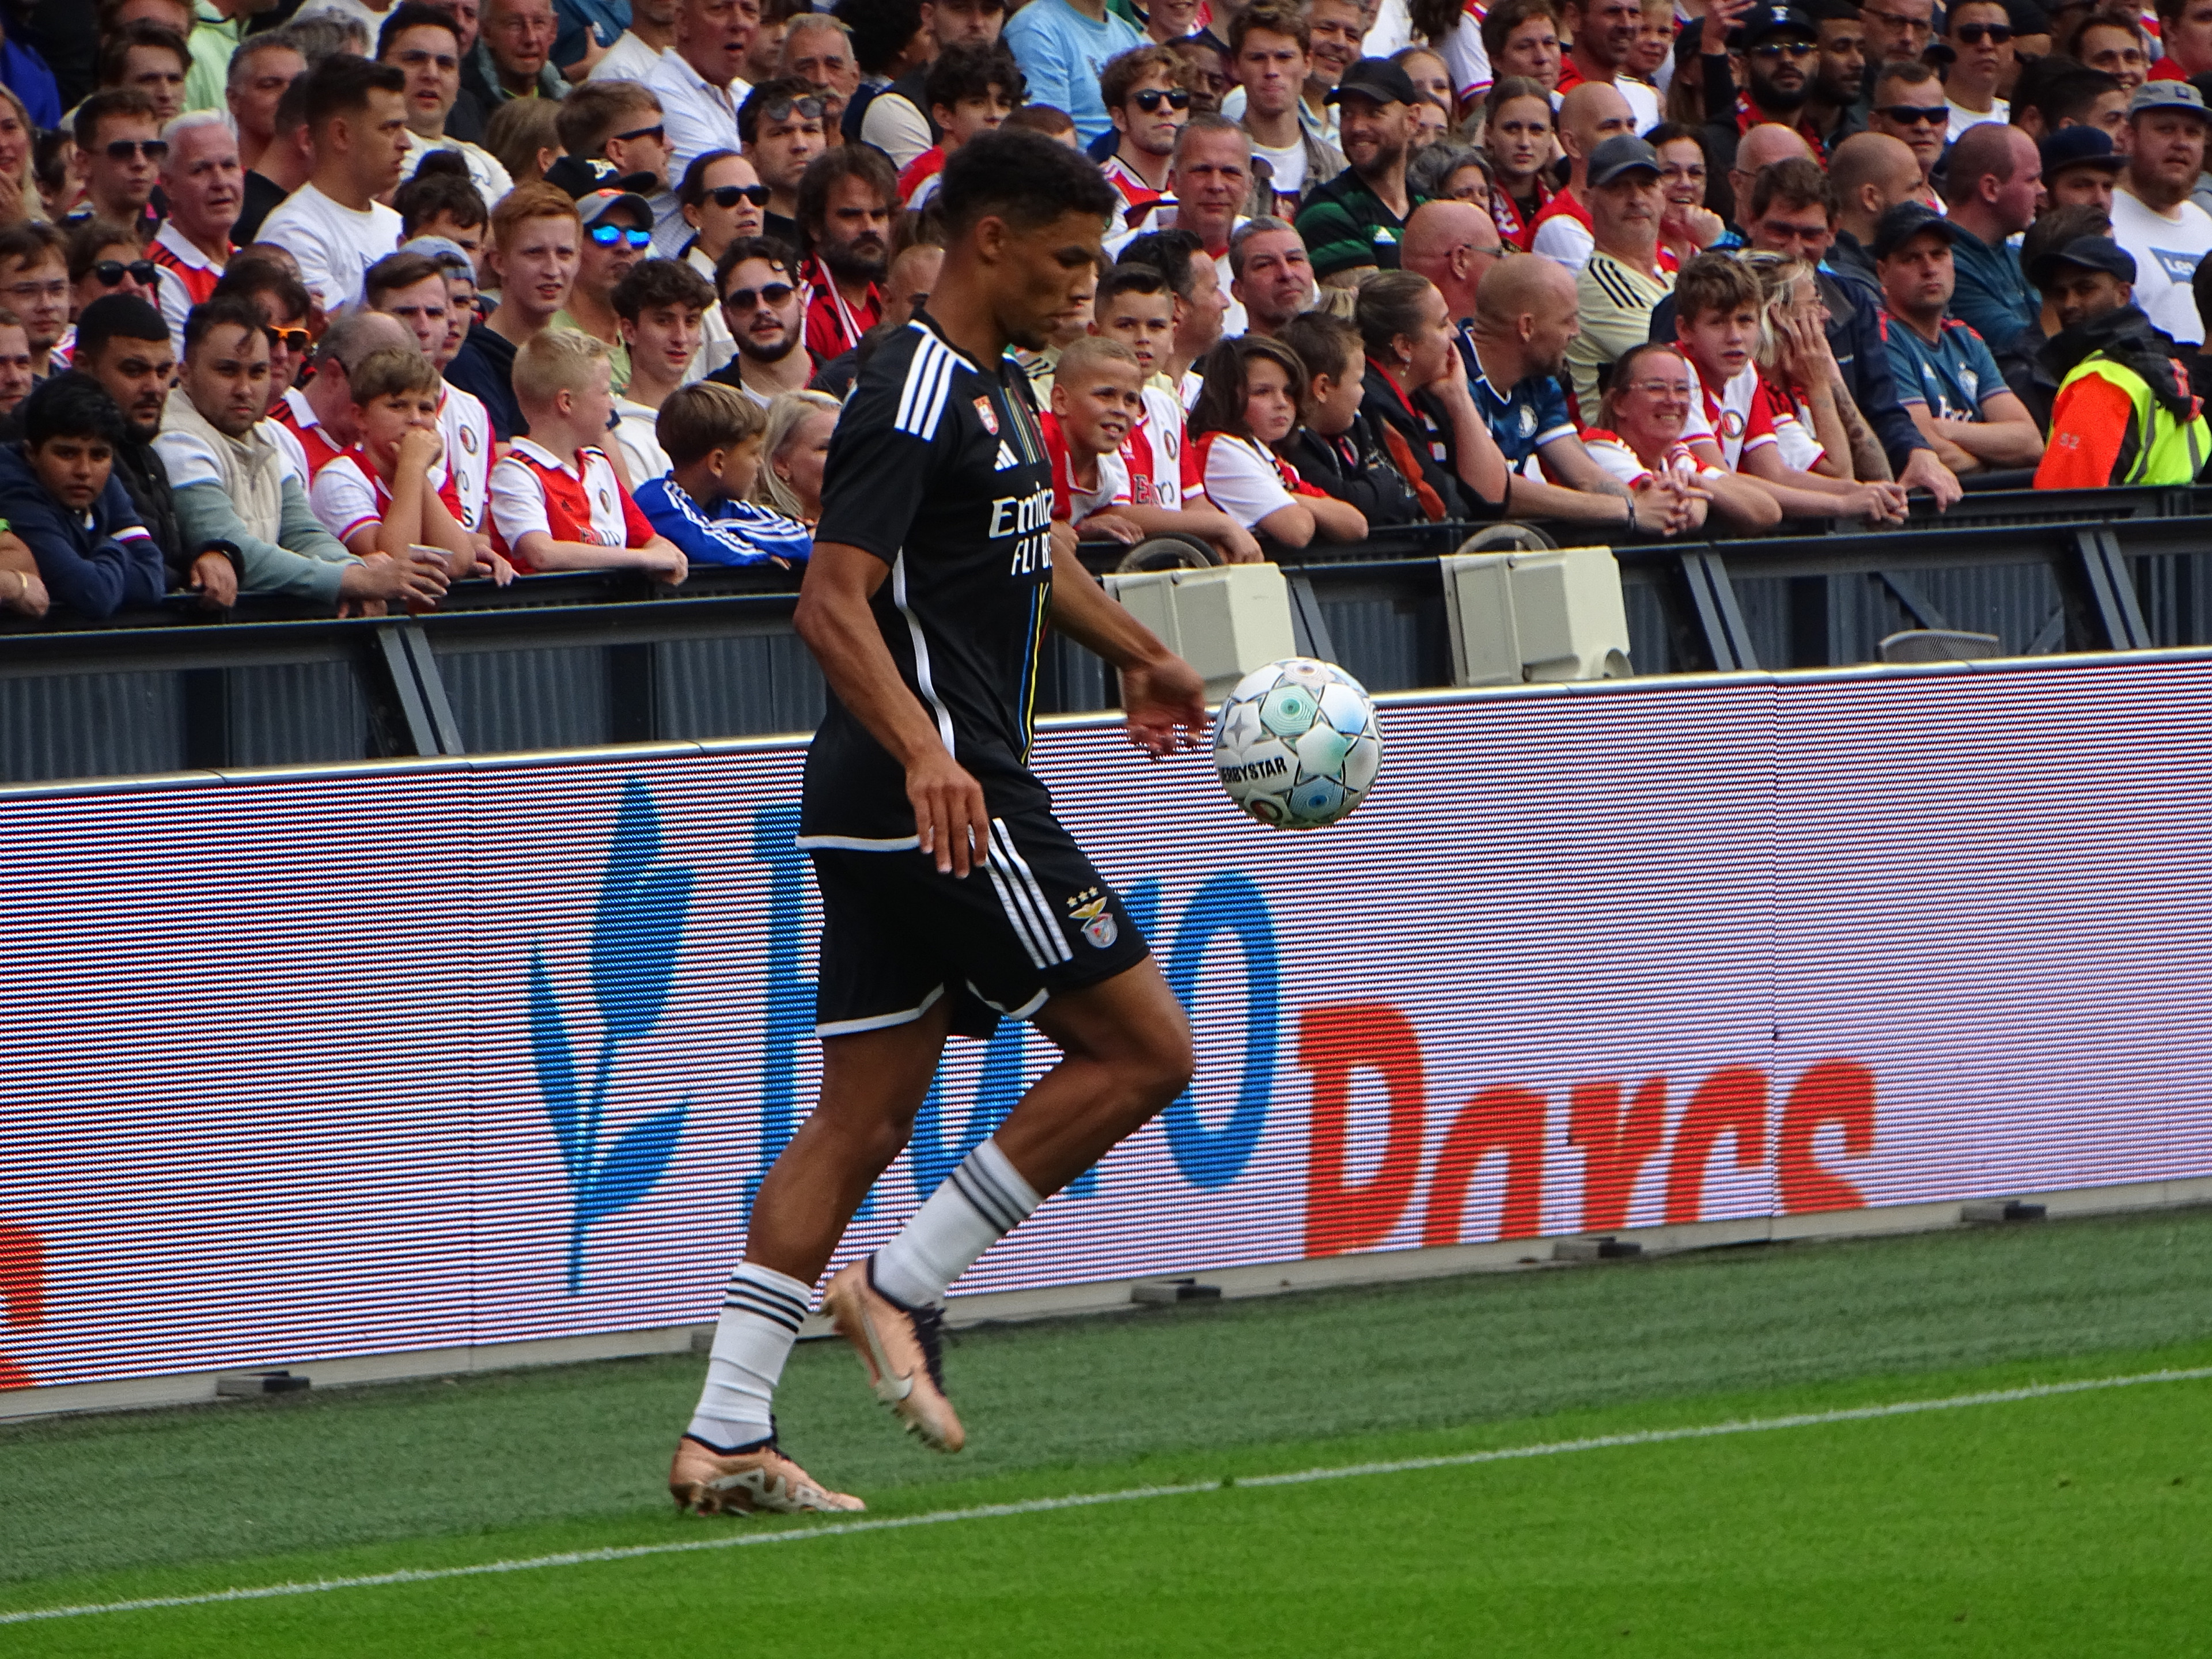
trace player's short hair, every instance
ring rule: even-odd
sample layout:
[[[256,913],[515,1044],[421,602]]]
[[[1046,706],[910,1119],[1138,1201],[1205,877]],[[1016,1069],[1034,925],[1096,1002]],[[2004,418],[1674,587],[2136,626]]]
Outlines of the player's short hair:
[[[580,219],[574,199],[558,186],[538,180],[517,185],[489,213],[489,224],[494,243],[505,252],[523,223],[532,220],[557,217],[567,219],[581,231]]]
[[[564,149],[570,155],[588,160],[599,158],[605,143],[625,126],[635,112],[661,109],[658,97],[641,82],[629,80],[588,80],[575,87],[561,102],[555,128]]]
[[[714,289],[687,260],[652,258],[637,264],[615,285],[608,301],[617,316],[634,323],[647,310],[679,304],[705,312],[718,302]]]
[[[511,381],[518,402],[525,410],[549,408],[562,390],[580,395],[592,384],[596,365],[611,364],[612,353],[606,343],[594,337],[566,328],[547,328],[525,343],[517,353]]]
[[[348,52],[331,56],[310,70],[306,77],[309,126],[319,133],[337,117],[360,114],[368,108],[372,91],[405,92],[405,73],[396,65],[384,64]]]
[[[20,407],[26,446],[34,449],[56,438],[76,438],[104,441],[112,447],[119,447],[127,439],[127,426],[120,408],[98,380],[79,371],[56,374],[33,389]]]
[[[1128,368],[1142,382],[1143,370],[1135,353],[1126,343],[1109,336],[1085,335],[1071,343],[1062,351],[1054,368],[1055,380],[1066,381],[1073,375],[1090,371],[1107,362]]]
[[[266,326],[260,313],[249,299],[239,292],[223,293],[219,290],[193,307],[188,314],[184,332],[185,346],[187,356],[197,349],[216,329],[228,326],[243,329],[249,337],[264,335]]]
[[[825,222],[830,193],[839,180],[856,178],[870,189],[885,209],[896,214],[900,201],[896,173],[886,155],[871,144],[835,145],[813,158],[804,169],[795,191],[796,219],[807,234],[818,234]]]
[[[766,410],[735,388],[715,381],[700,380],[680,386],[665,400],[655,422],[655,436],[676,468],[692,466],[717,449],[726,449],[765,433]]]
[[[987,216],[1000,216],[1018,230],[1036,230],[1071,213],[1096,216],[1103,227],[1120,202],[1118,194],[1088,156],[1039,134],[1000,129],[966,142],[946,162],[938,195],[949,234],[962,235]]]
[[[985,46],[963,45],[942,49],[927,72],[923,89],[927,107],[954,109],[964,100],[983,100],[994,88],[1003,93],[1010,107],[1021,105],[1027,86],[1019,66],[1003,46]]]
[[[1363,346],[1358,330],[1351,321],[1318,311],[1309,311],[1292,317],[1278,331],[1277,337],[1297,354],[1311,377],[1326,375],[1334,380],[1342,380],[1362,356]]]
[[[76,106],[71,126],[78,150],[88,156],[100,146],[100,123],[111,118],[138,118],[158,125],[158,112],[150,97],[137,88],[111,88],[94,93]]]
[[[1248,335],[1220,340],[1208,353],[1202,365],[1202,389],[1189,417],[1188,430],[1193,438],[1216,430],[1247,435],[1245,410],[1250,365],[1262,358],[1284,368],[1299,422],[1303,423],[1310,404],[1310,377],[1305,365],[1292,349],[1269,336]]]
[[[1683,323],[1692,323],[1711,313],[1731,314],[1739,310],[1759,311],[1762,296],[1758,277],[1749,267],[1729,252],[1707,252],[1694,257],[1680,270],[1674,289],[1678,317]]]
[[[378,398],[434,392],[441,382],[438,371],[428,357],[416,349],[385,347],[370,353],[347,376],[352,400],[358,406],[366,405]]]
[[[386,255],[368,267],[363,276],[364,300],[371,309],[380,310],[388,295],[435,277],[443,280],[444,270],[440,262],[426,254],[399,252]]]
[[[1204,255],[1203,240],[1193,231],[1177,228],[1145,234],[1132,240],[1122,249],[1116,264],[1134,264],[1158,270],[1176,297],[1191,299],[1195,289],[1194,261]]]
[[[1820,164],[1805,156],[1796,156],[1769,163],[1758,171],[1752,187],[1750,211],[1753,221],[1762,217],[1778,203],[1786,209],[1794,210],[1817,205],[1822,208],[1832,222],[1839,216],[1840,200],[1832,178]]]
[[[1229,27],[1226,40],[1231,58],[1238,57],[1250,33],[1262,31],[1295,40],[1302,51],[1310,52],[1310,30],[1302,12],[1294,7],[1265,0],[1261,3],[1248,7],[1235,15]]]
[[[738,264],[750,259],[762,260],[783,270],[788,279],[796,283],[800,264],[795,252],[781,239],[757,236],[732,239],[716,262],[714,288],[718,301],[726,295],[730,277]]]
[[[1172,302],[1176,293],[1158,267],[1139,261],[1124,260],[1101,272],[1093,303],[1094,315],[1102,316],[1107,313],[1112,302],[1126,294],[1136,294],[1149,297],[1165,295]]]

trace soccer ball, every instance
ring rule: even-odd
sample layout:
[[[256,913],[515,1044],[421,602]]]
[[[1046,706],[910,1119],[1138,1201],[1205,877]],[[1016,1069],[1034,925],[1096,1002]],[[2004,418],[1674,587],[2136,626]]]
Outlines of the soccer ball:
[[[1334,823],[1352,812],[1373,786],[1383,752],[1373,703],[1361,684],[1335,665],[1308,658],[1289,658],[1251,672],[1240,682],[1221,707],[1214,733],[1214,757],[1222,786],[1239,809],[1266,824],[1303,830]]]

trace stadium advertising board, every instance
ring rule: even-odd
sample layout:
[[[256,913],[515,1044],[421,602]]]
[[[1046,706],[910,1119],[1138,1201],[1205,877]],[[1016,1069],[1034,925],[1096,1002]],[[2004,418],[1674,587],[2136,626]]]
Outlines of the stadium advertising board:
[[[2205,914],[2212,662],[2168,658],[1899,675],[1684,683],[1388,702],[1382,781],[1355,817],[1311,836],[1268,830],[1230,810],[1202,757],[1148,763],[1098,723],[1048,732],[1039,758],[1072,823],[1139,916],[1199,1030],[1202,1074],[1192,1094],[983,1260],[959,1288],[986,1291],[1347,1253],[2163,1179],[2212,1172]],[[680,1324],[713,1317],[758,1176],[811,1098],[812,885],[791,840],[799,747],[775,744],[55,791],[0,801],[11,907],[0,1115],[0,1384],[61,1383]],[[957,1044],[905,1155],[881,1180],[848,1249],[887,1237],[1046,1061],[1041,1037],[1009,1024],[988,1044]]]

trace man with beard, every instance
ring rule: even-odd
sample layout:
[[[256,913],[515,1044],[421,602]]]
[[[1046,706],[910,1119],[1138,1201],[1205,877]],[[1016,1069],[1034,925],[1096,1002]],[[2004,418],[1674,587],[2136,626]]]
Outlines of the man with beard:
[[[786,28],[778,58],[779,73],[806,80],[816,88],[824,104],[824,140],[833,147],[842,143],[842,119],[848,103],[858,89],[860,75],[846,28],[834,16],[802,10],[792,17]]]
[[[1862,106],[1868,64],[1864,22],[1857,8],[1845,0],[1815,0],[1809,9],[1817,24],[1819,52],[1802,122],[1818,154],[1832,155],[1838,145],[1866,127]]]
[[[177,365],[167,323],[155,308],[135,295],[112,295],[94,301],[79,314],[73,368],[102,385],[124,416],[125,441],[113,447],[114,475],[121,479],[141,521],[160,549],[169,573],[169,586],[198,592],[210,608],[225,609],[235,601],[238,571],[223,551],[186,550],[167,473],[154,447]]]
[[[811,161],[800,180],[797,198],[798,216],[812,252],[802,275],[807,294],[804,343],[816,368],[854,348],[883,314],[884,299],[880,286],[889,262],[888,235],[898,203],[897,181],[886,158],[870,146],[858,145],[833,148]]]
[[[1708,161],[1708,204],[1735,223],[1735,203],[1720,199],[1729,175],[1739,167],[1737,153],[1741,139],[1756,127],[1771,125],[1800,129],[1816,158],[1825,158],[1824,140],[1807,118],[1820,28],[1810,14],[1794,5],[1772,4],[1761,7],[1747,18],[1737,34],[1746,58],[1746,82],[1742,93],[1717,97],[1733,85],[1728,33],[1717,27],[1700,29],[1701,63],[1707,88],[1709,118],[1699,137]]]
[[[2035,487],[2084,489],[2191,482],[2212,448],[2212,434],[2172,355],[2172,343],[2132,301],[2137,263],[2124,248],[2103,237],[2084,236],[2038,261],[2033,280],[2052,298],[2063,331],[2043,348],[2042,361],[2060,380],[2047,446],[2035,477]],[[2188,83],[2165,82],[2147,85],[2187,87]]]
[[[219,295],[195,309],[187,326],[185,372],[167,401],[156,447],[173,487],[179,520],[187,543],[236,549],[243,589],[310,600],[334,607],[347,602],[391,600],[428,605],[442,598],[448,583],[442,554],[356,558],[318,522],[307,501],[307,486],[262,414],[267,402],[269,346],[257,312],[243,299]]]
[[[805,299],[787,248],[772,238],[754,237],[736,239],[726,247],[717,267],[717,285],[722,313],[736,343],[736,356],[708,379],[733,386],[764,408],[779,394],[805,389],[815,367],[803,346]]]
[[[163,187],[169,204],[169,216],[147,251],[157,268],[161,309],[170,327],[173,344],[180,349],[185,318],[192,306],[208,298],[236,248],[230,236],[243,204],[243,173],[237,143],[224,117],[213,112],[198,112],[172,123],[166,134],[171,147],[161,165]]]
[[[1231,236],[1231,300],[1244,310],[1246,332],[1275,337],[1290,319],[1311,307],[1317,299],[1310,260],[1296,229],[1282,220],[1268,217],[1249,220]]]
[[[1642,10],[1638,0],[1566,0],[1562,14],[1561,33],[1572,44],[1563,55],[1556,92],[1564,94],[1581,83],[1612,85],[1629,103],[1632,118],[1632,132],[1640,135],[1659,123],[1658,96],[1653,88],[1621,72],[1638,41],[1642,28]]]
[[[2195,346],[2203,338],[2203,325],[2195,309],[2191,281],[2197,266],[2212,248],[2212,217],[2189,198],[2204,162],[2208,114],[2202,95],[2190,82],[2160,81],[2143,83],[2130,96],[2128,122],[2128,168],[2119,179],[2112,206],[2113,239],[2132,256],[2136,270],[2131,280],[2134,301],[2153,323],[2179,343]]]
[[[1396,269],[1403,223],[1415,204],[1406,186],[1406,164],[1416,90],[1403,67],[1387,59],[1363,58],[1347,70],[1328,98],[1339,107],[1342,149],[1349,162],[1346,171],[1308,192],[1297,215],[1296,228],[1307,246],[1316,274],[1323,281],[1365,267]]]
[[[1606,141],[1588,159],[1588,198],[1592,221],[1593,252],[1575,281],[1580,329],[1565,345],[1565,353],[1580,426],[1595,422],[1602,385],[1613,365],[1632,346],[1651,337],[1652,311],[1671,295],[1671,280],[1659,267],[1657,236],[1664,201],[1657,154],[1643,140],[1623,135]]]
[[[1577,433],[1559,382],[1569,344],[1579,331],[1577,277],[1553,260],[1502,260],[1480,280],[1471,325],[1462,336],[1474,400],[1509,466],[1508,514],[1524,514],[1665,533],[1682,526],[1688,502],[1670,483],[1633,495],[1591,457]],[[1540,466],[1544,480],[1533,476],[1532,459]],[[1487,221],[1478,209],[1466,208],[1474,217]]]
[[[609,345],[612,367],[611,388],[618,397],[628,385],[629,356],[611,298],[614,289],[648,252],[653,217],[644,197],[614,190],[600,190],[584,197],[577,204],[582,234],[576,272],[566,305],[552,317],[549,326],[570,329],[595,337]]]
[[[512,385],[514,362],[520,346],[544,329],[568,301],[579,262],[581,230],[575,202],[556,186],[540,182],[520,185],[497,206],[491,216],[493,246],[489,263],[500,282],[500,304],[486,321],[471,325],[466,341],[445,371],[447,380],[478,398],[490,413],[495,440],[508,443],[526,428]]]

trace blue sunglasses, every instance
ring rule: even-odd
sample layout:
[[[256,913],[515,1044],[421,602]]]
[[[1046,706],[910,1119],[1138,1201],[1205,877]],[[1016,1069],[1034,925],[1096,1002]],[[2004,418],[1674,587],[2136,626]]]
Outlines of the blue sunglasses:
[[[589,234],[592,240],[601,246],[612,247],[625,240],[632,249],[642,250],[650,246],[653,233],[646,230],[602,223],[591,227]]]

